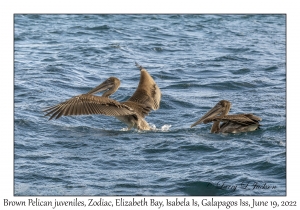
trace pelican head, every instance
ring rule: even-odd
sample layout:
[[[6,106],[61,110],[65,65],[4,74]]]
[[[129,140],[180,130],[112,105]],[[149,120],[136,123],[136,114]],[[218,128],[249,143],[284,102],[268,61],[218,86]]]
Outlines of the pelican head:
[[[108,91],[104,92],[102,96],[104,97],[108,97],[115,92],[116,92],[120,85],[120,80],[118,78],[114,77],[111,77],[109,78],[99,85],[87,93],[88,94],[94,94],[103,91],[107,90]]]
[[[143,68],[143,67],[136,62],[135,61],[135,65],[140,69],[140,71],[145,68]]]
[[[227,115],[230,109],[231,105],[229,101],[225,100],[221,100],[210,110],[201,118],[193,124],[190,126],[193,127],[203,122],[203,123],[207,123],[204,121],[209,118],[214,117],[218,115],[220,116],[224,116]]]

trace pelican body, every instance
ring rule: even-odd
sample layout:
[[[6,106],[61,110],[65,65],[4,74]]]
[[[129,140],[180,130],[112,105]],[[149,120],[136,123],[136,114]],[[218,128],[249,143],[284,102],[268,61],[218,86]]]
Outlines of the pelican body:
[[[227,115],[231,107],[231,103],[230,102],[225,100],[222,100],[219,102],[209,111],[201,118],[193,124],[190,126],[193,127],[201,123],[205,123],[204,124],[208,123],[213,122],[212,128],[211,129],[211,133],[235,133],[253,131],[259,129],[260,124],[259,123],[262,119],[259,117],[252,114],[243,114]]]
[[[115,117],[127,125],[128,129],[135,128],[141,130],[151,130],[151,128],[144,118],[150,111],[159,109],[161,97],[161,91],[151,76],[146,69],[136,63],[136,66],[139,67],[141,74],[139,84],[134,94],[125,102],[119,102],[109,98],[110,95],[117,91],[120,85],[120,80],[115,77],[111,77],[87,93],[76,96],[59,104],[44,110],[46,112],[45,116],[51,115],[49,120],[54,118],[57,119],[62,116],[79,115],[83,115],[100,114]],[[96,96],[95,94],[102,91],[105,91],[102,96]]]

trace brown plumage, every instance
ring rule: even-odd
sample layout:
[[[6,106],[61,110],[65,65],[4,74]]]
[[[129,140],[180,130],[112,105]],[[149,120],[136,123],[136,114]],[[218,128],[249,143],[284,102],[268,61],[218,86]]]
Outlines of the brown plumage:
[[[145,120],[144,117],[152,110],[157,110],[159,107],[161,98],[161,94],[160,90],[151,76],[144,68],[136,63],[136,65],[140,68],[141,74],[139,84],[134,94],[126,102],[119,102],[109,98],[110,95],[117,91],[120,85],[120,80],[115,77],[111,77],[87,93],[73,97],[70,99],[57,105],[51,107],[45,110],[46,114],[45,116],[51,115],[49,120],[54,118],[57,119],[62,116],[79,115],[101,114],[104,115],[113,116],[127,124],[129,130],[133,127],[142,130],[150,130],[151,128]],[[102,91],[105,91],[102,96],[96,96],[95,94]]]
[[[259,123],[262,119],[259,117],[252,114],[243,114],[227,115],[231,107],[230,101],[222,100],[219,102],[201,118],[193,124],[190,126],[193,127],[198,124],[202,123],[206,124],[207,123],[213,122],[212,128],[211,129],[211,133],[235,133],[242,132],[253,131],[258,129],[260,125]],[[220,122],[222,122],[221,126]]]

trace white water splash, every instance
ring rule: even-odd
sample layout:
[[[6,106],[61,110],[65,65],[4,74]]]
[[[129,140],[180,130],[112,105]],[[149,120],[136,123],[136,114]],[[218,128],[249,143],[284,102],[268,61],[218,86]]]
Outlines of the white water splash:
[[[149,123],[150,129],[153,130],[157,130],[156,126],[154,125],[156,124]]]
[[[124,127],[126,128],[123,128],[119,131],[128,131],[128,127]]]
[[[164,125],[160,128],[155,128],[157,127],[153,124],[149,123],[149,124],[151,128],[151,130],[156,131],[168,131],[171,126],[172,125]]]
[[[163,125],[161,129],[163,131],[168,131],[169,129],[172,125]]]
[[[150,129],[153,131],[165,131],[163,132],[169,131],[169,130],[172,125],[164,125],[160,128],[156,128],[156,125],[151,123],[149,123]],[[126,127],[121,129],[119,130],[121,131],[128,131],[128,127]],[[140,132],[140,130],[137,131]]]

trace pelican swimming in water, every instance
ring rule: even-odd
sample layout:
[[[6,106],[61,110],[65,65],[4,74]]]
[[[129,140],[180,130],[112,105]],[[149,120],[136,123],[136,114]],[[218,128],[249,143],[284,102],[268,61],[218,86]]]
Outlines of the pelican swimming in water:
[[[211,133],[237,133],[242,132],[253,131],[258,129],[260,125],[259,123],[262,119],[259,117],[252,114],[243,114],[227,115],[231,107],[231,103],[226,100],[222,100],[219,102],[209,111],[201,118],[193,124],[190,126],[192,127],[203,122],[205,124],[210,122],[214,122],[211,129]],[[222,122],[221,126],[220,122]]]
[[[128,125],[128,129],[135,128],[141,130],[151,130],[151,128],[144,118],[152,110],[156,110],[160,107],[161,91],[149,73],[141,66],[136,63],[136,66],[139,67],[141,74],[139,84],[134,94],[125,102],[119,102],[109,98],[110,95],[117,91],[120,85],[120,80],[115,77],[111,77],[87,93],[79,95],[59,104],[44,110],[46,112],[45,116],[51,115],[50,120],[55,117],[57,119],[62,116],[77,115],[81,115],[100,114],[109,116],[113,116]],[[97,96],[93,94],[101,91],[105,91],[102,96]]]

